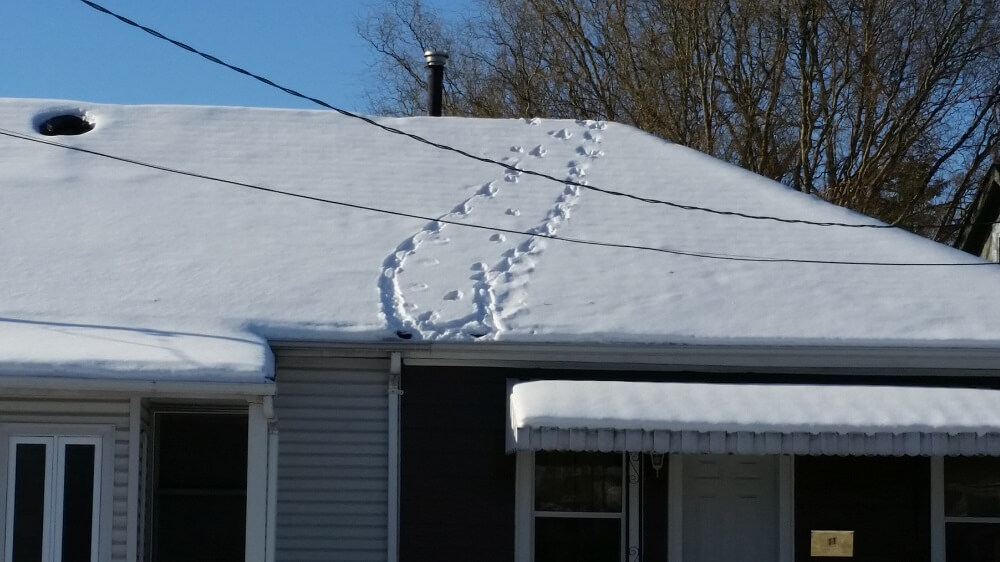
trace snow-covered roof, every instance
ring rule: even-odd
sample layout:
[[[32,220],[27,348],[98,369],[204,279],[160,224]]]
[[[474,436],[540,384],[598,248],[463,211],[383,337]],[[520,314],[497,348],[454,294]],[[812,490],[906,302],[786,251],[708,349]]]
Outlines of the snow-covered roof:
[[[830,385],[778,385],[549,380],[513,384],[510,397],[510,421],[514,448],[524,450],[589,450],[670,453],[947,455],[1000,454],[1000,390],[981,389]]]
[[[309,201],[178,174],[0,135],[0,372],[140,376],[144,372],[190,377],[258,378],[270,368],[266,340],[401,341],[397,332],[419,340],[613,343],[618,344],[876,345],[996,347],[1000,342],[1000,273],[990,267],[890,267],[727,261],[619,248],[589,246],[474,229]],[[714,254],[820,260],[971,263],[976,258],[905,232],[789,224],[682,210],[571,187],[440,150],[331,112],[208,107],[116,106],[77,102],[0,99],[0,129],[132,160],[357,205],[518,231]],[[694,151],[621,125],[591,121],[406,118],[378,122],[505,163],[644,197],[724,210],[818,221],[864,223],[870,220]],[[36,132],[41,118],[63,112],[84,113],[97,127],[81,136],[43,137]]]

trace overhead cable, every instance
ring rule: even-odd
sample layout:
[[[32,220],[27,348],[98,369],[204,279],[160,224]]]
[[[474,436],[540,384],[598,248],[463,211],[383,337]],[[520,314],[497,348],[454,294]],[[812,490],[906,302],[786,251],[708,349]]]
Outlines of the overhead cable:
[[[728,261],[751,262],[870,266],[925,267],[988,266],[1000,265],[988,262],[950,263],[849,261],[767,257],[713,253],[575,238],[458,221],[406,212],[307,195],[176,168],[47,140],[0,128],[0,135],[12,138],[64,149],[169,173],[240,187],[263,192],[358,210],[472,229],[545,239],[583,245],[645,251],[698,258]]]
[[[90,0],[79,0],[90,7],[111,16],[124,23],[185,50],[200,56],[213,63],[220,65],[296,97],[309,101],[321,107],[332,110],[347,117],[359,120],[389,133],[402,136],[435,148],[454,153],[473,160],[501,167],[512,172],[538,177],[564,185],[568,185],[612,196],[622,197],[650,204],[657,204],[686,211],[695,211],[754,220],[761,220],[826,227],[893,229],[898,227],[889,224],[851,223],[816,221],[745,213],[684,204],[608,189],[527,169],[523,169],[501,161],[473,154],[459,148],[427,139],[419,135],[380,123],[371,118],[336,107],[320,99],[299,92],[293,89],[276,83],[265,77],[224,61],[217,57],[199,50],[185,43],[169,37],[156,30],[143,25],[110,10]]]

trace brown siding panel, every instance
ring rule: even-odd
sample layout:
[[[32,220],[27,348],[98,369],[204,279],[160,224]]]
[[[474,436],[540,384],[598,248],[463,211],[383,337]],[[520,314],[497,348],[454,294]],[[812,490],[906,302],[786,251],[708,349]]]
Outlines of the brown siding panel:
[[[449,561],[508,562],[514,558],[514,515],[515,457],[505,453],[506,373],[477,371],[472,373],[465,369],[408,368],[403,371],[401,498],[401,561]]]

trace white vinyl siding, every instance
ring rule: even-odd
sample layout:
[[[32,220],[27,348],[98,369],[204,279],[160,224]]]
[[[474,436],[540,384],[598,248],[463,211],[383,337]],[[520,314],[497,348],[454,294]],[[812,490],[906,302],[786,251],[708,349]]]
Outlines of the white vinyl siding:
[[[66,426],[79,425],[114,425],[114,441],[111,537],[111,561],[126,561],[128,464],[129,414],[129,399],[51,398],[19,397],[0,397],[0,429],[7,424],[30,424],[36,426],[53,425]],[[6,473],[6,466],[1,469]]]
[[[278,465],[276,556],[277,562],[318,561],[384,561],[387,555],[388,449],[388,359],[287,357],[279,352],[277,364],[277,393],[275,401],[280,439]]]

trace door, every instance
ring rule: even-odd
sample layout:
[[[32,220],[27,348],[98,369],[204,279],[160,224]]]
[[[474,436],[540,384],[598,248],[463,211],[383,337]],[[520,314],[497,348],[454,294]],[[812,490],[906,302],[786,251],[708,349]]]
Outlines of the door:
[[[683,457],[682,478],[682,537],[683,561],[688,562],[773,562],[779,558],[778,541],[778,469],[777,456],[692,455]]]
[[[7,499],[5,520],[7,538],[3,558],[4,562],[96,562],[99,558],[99,524],[101,508],[102,461],[101,438],[52,435],[10,437]]]
[[[151,562],[243,562],[245,558],[248,439],[248,415],[244,410],[211,413],[158,411],[154,415],[155,436],[151,550]]]

